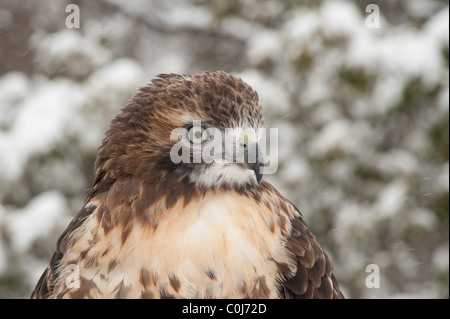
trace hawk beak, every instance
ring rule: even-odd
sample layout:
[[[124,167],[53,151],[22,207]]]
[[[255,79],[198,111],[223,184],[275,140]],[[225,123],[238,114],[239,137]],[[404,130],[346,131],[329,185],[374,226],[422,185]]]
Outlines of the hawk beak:
[[[260,167],[263,165],[261,160],[263,156],[258,144],[258,143],[254,142],[244,146],[242,150],[236,154],[236,163],[240,166],[244,168],[253,170],[255,174],[256,180],[258,184],[261,182],[262,178]]]
[[[254,172],[257,183],[260,184],[262,177],[262,172],[261,167],[264,166],[263,154],[259,145],[257,142],[257,134],[251,130],[243,130],[245,131],[236,133],[232,131],[231,132],[225,132],[225,143],[223,147],[222,159],[231,164],[237,165],[244,169],[249,169]],[[227,148],[227,145],[232,145],[232,148]]]

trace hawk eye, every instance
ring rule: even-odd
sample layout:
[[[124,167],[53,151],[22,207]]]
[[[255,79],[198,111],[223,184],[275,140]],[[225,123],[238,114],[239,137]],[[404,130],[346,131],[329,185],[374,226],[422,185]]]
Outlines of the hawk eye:
[[[199,144],[209,139],[210,137],[208,132],[204,127],[200,126],[193,126],[188,129],[188,137],[191,143],[195,144]]]

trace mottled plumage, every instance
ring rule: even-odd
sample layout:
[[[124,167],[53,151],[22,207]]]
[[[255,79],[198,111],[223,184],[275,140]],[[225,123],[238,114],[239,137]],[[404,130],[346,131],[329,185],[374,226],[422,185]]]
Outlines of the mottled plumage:
[[[139,91],[113,121],[100,148],[95,167],[95,181],[82,209],[69,225],[58,241],[56,251],[32,294],[32,298],[344,298],[332,273],[333,266],[295,206],[286,199],[267,181],[260,182],[258,165],[230,162],[226,154],[218,161],[211,163],[174,163],[169,155],[175,142],[169,135],[175,128],[188,128],[195,119],[222,131],[228,128],[251,128],[256,130],[264,125],[256,92],[242,80],[223,72],[207,73],[193,76],[161,75]]]

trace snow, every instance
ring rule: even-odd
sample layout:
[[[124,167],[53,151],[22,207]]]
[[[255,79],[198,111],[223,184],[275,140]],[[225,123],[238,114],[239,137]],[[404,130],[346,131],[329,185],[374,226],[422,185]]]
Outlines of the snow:
[[[384,218],[389,217],[399,212],[402,207],[403,207],[403,203],[407,198],[408,185],[404,181],[400,180],[396,180],[388,185],[381,191],[375,204],[375,209],[379,217],[380,218]]]
[[[352,123],[346,120],[335,120],[330,122],[318,133],[316,137],[311,140],[309,149],[312,156],[322,156],[337,152],[352,153],[356,153],[361,149],[361,145],[363,145],[363,140],[369,128],[367,126],[364,122],[358,123]]]
[[[126,10],[124,11],[136,14],[141,14],[144,12],[152,12],[157,8],[155,4],[149,1],[143,0],[128,0],[126,4],[127,5],[123,5],[123,1],[119,0],[108,0],[106,1],[119,6],[122,10]]]
[[[36,48],[36,59],[39,70],[47,73],[60,75],[65,74],[78,78],[87,76],[93,68],[97,68],[111,60],[111,55],[109,51],[93,39],[87,37],[83,37],[80,33],[69,29],[64,29],[53,34],[36,34],[31,40],[32,45]]]
[[[449,6],[439,12],[434,16],[425,24],[424,28],[425,34],[426,32],[427,37],[432,37],[436,43],[446,44],[448,49],[449,39]]]
[[[397,75],[393,74],[387,74],[381,79],[376,83],[372,96],[370,108],[366,106],[366,114],[369,115],[373,114],[376,115],[382,115],[387,113],[395,107],[401,100],[404,88],[402,84],[401,78]]]
[[[423,77],[423,80],[431,85],[437,83],[443,79],[442,64],[440,57],[440,50],[436,50],[439,44],[434,38],[426,34],[418,34],[412,31],[394,33],[383,37],[375,37],[368,31],[363,34],[359,34],[351,40],[347,61],[351,61],[352,66],[361,66],[376,72],[377,68],[384,68],[388,74],[397,75],[401,74],[405,77]]]
[[[259,30],[258,26],[256,26],[248,21],[240,17],[235,16],[231,16],[223,19],[221,22],[224,34],[243,40],[241,41],[246,41],[252,37],[258,35]]]
[[[447,245],[443,245],[437,249],[434,253],[432,258],[433,266],[440,270],[440,271],[444,271],[448,270],[449,266],[449,246],[447,242]]]
[[[23,73],[17,72],[9,72],[0,78],[0,129],[5,129],[9,127],[14,118],[21,101],[25,96],[29,89],[29,82],[27,77]]]
[[[266,77],[257,71],[251,70],[243,70],[245,71],[237,75],[241,78],[248,83],[257,91],[261,104],[264,105],[264,112],[265,112],[271,115],[288,112],[289,108],[289,102],[287,98],[288,95],[285,88],[281,84],[280,82],[270,78]]]
[[[426,16],[424,17],[431,15],[436,8],[436,3],[426,0],[417,0],[413,1],[408,1],[404,3],[408,6],[408,11],[412,13],[413,15],[418,16]]]
[[[57,224],[61,222],[61,219],[68,210],[65,197],[60,193],[56,191],[50,191],[37,196],[30,201],[27,206],[22,209],[10,212],[5,218],[9,231],[12,235],[12,245],[17,252],[23,252],[29,248],[36,239],[47,236]]]
[[[248,0],[241,3],[243,12],[245,12],[246,17],[251,21],[260,20],[270,19],[278,16],[282,14],[284,9],[282,4],[278,1],[264,1],[252,0]]]
[[[410,209],[412,210],[407,214],[408,221],[408,224],[414,226],[422,228],[429,230],[431,230],[435,227],[437,222],[438,222],[434,214],[431,210],[424,208],[418,208],[414,209]]]
[[[345,1],[341,1],[326,1],[321,8],[317,18],[321,21],[321,30],[329,37],[338,37],[342,36],[346,37],[365,29],[365,19],[361,15],[357,7],[353,3]]]
[[[404,174],[412,174],[417,168],[419,164],[418,160],[413,153],[400,149],[395,149],[379,156],[374,164],[383,172],[387,174],[393,175]]]
[[[346,236],[350,234],[342,230],[347,230],[359,227],[365,230],[367,223],[364,215],[367,214],[367,209],[366,209],[357,203],[353,202],[347,202],[341,207],[341,211],[337,215],[337,220],[336,226],[339,231],[338,232],[340,236]]]
[[[247,52],[249,61],[255,64],[262,63],[274,56],[279,56],[283,51],[283,44],[277,32],[273,31],[266,30],[266,31],[259,32],[249,39]]]
[[[280,172],[276,172],[285,183],[295,183],[299,180],[307,180],[310,176],[310,169],[309,164],[305,160],[299,159],[293,159],[289,161],[288,160],[286,165],[282,168]]]
[[[318,105],[312,110],[311,121],[322,126],[326,125],[326,124],[331,122],[336,118],[340,116],[340,113],[337,105],[331,101],[325,101],[327,102],[323,102]]]
[[[316,12],[303,9],[298,9],[292,12],[293,17],[285,24],[283,32],[286,38],[294,40],[296,41],[292,41],[292,48],[294,49],[296,44],[299,43],[303,44],[312,37],[315,33],[319,25],[321,20],[319,20]],[[291,52],[295,55],[299,52],[296,49]]]
[[[7,107],[8,104],[16,102],[19,99],[24,97],[25,93],[29,87],[29,82],[27,76],[20,72],[10,72],[3,75],[0,79],[0,100],[1,102],[0,107]],[[6,110],[1,109],[1,115],[3,115]]]
[[[292,154],[292,151],[298,148],[297,144],[300,138],[299,132],[292,127],[293,126],[288,125],[284,122],[280,121],[281,122],[274,122],[270,124],[270,128],[278,129],[278,142],[277,140],[278,145],[277,149],[278,159],[295,158]]]
[[[163,19],[169,22],[172,27],[188,27],[205,28],[209,27],[212,23],[213,19],[211,12],[207,9],[203,7],[194,7],[187,5],[183,5],[183,2],[181,2],[176,6],[171,6],[169,10],[165,10],[163,14],[164,14]]]
[[[95,126],[95,122],[88,130],[89,124],[79,111],[89,102],[97,100],[97,95],[105,99],[104,103],[115,109],[111,111],[117,113],[122,105],[117,105],[117,99],[122,95],[127,96],[128,92],[137,89],[138,85],[145,83],[142,68],[134,61],[127,59],[119,59],[104,66],[94,73],[84,87],[65,79],[55,80],[50,83],[38,78],[34,80],[32,94],[20,101],[18,105],[14,105],[15,96],[20,92],[30,92],[21,76],[17,74],[9,74],[0,84],[0,100],[3,92],[10,92],[6,95],[10,101],[3,99],[2,108],[15,107],[22,109],[12,121],[8,121],[8,130],[0,132],[0,153],[4,155],[0,156],[0,166],[5,168],[2,176],[10,180],[17,179],[31,156],[48,152],[69,135],[76,133],[84,140],[86,147],[97,147],[103,136],[106,125]],[[109,123],[109,119],[103,119]],[[2,82],[7,84],[2,86]]]
[[[448,192],[449,190],[449,162],[448,162],[444,164],[443,164],[440,171],[439,175],[437,177],[436,181],[440,189],[444,190]]]
[[[76,113],[78,108],[83,100],[83,95],[73,83],[63,80],[55,81],[50,85],[43,83],[34,88],[32,98],[25,99],[20,105],[21,111],[12,122],[9,130],[0,132],[0,164],[4,169],[4,177],[11,180],[18,178],[24,166],[29,158],[34,154],[47,152],[58,142],[61,137],[61,132],[64,132]]]
[[[159,57],[153,61],[148,73],[153,75],[171,73],[183,74],[187,66],[186,59],[182,57],[178,54],[173,52],[169,52],[164,55]]]
[[[11,269],[26,268],[28,286],[33,286],[48,261],[41,251],[55,247],[41,242],[58,236],[81,205],[92,180],[92,167],[98,147],[111,120],[138,89],[160,73],[196,73],[204,69],[223,69],[241,77],[258,92],[267,128],[278,128],[278,172],[266,177],[290,200],[300,208],[306,220],[333,260],[338,278],[349,297],[363,298],[420,297],[448,297],[448,267],[448,231],[441,215],[449,212],[442,202],[449,190],[448,132],[449,82],[448,56],[449,36],[448,4],[437,1],[421,0],[406,2],[396,21],[388,17],[387,8],[395,9],[394,5],[380,6],[381,29],[367,29],[365,7],[349,1],[331,0],[308,4],[277,1],[212,2],[172,0],[161,2],[107,0],[115,6],[102,12],[102,2],[92,2],[82,10],[81,29],[67,30],[59,17],[33,18],[31,34],[19,52],[29,52],[34,61],[27,70],[0,74],[0,231],[8,230],[0,235],[0,298],[3,294],[2,279]],[[365,266],[376,263],[381,269],[381,289],[367,289],[364,284]],[[14,25],[15,10],[5,7],[0,10],[0,32]],[[36,16],[44,16],[41,9]]]

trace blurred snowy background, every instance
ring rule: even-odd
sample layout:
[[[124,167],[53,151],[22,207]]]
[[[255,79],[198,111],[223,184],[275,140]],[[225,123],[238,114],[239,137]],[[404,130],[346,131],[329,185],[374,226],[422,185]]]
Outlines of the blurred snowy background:
[[[110,121],[137,89],[159,73],[197,73],[206,70],[223,70],[240,76],[259,92],[268,127],[278,127],[280,140],[280,165],[277,174],[266,177],[298,206],[335,264],[336,273],[347,298],[449,298],[449,9],[447,0],[312,1],[278,0],[181,0],[159,1],[134,0],[60,1],[40,0],[32,1],[0,0],[0,298],[28,297],[54,251],[57,238],[80,208],[93,180],[93,167],[97,150]],[[66,7],[71,2],[80,7],[80,29],[66,28]],[[374,263],[380,268],[380,288],[366,288],[366,267]],[[370,3],[378,5],[380,12],[379,28],[368,28],[366,8]]]

